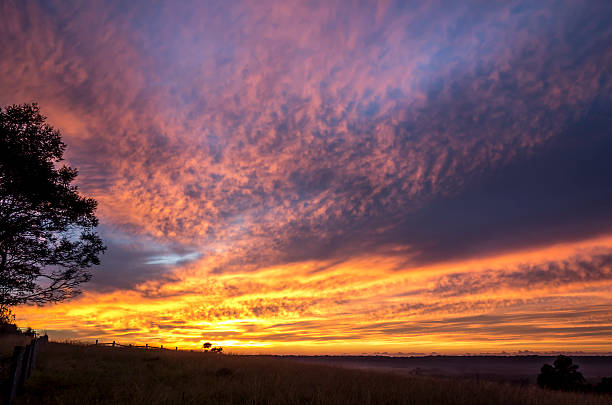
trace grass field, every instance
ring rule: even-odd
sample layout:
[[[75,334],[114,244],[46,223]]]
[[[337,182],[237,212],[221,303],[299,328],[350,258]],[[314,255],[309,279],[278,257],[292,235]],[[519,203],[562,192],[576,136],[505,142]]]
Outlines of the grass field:
[[[39,355],[37,369],[25,386],[25,392],[17,398],[16,404],[291,404],[527,404],[550,405],[576,404],[595,405],[612,404],[612,396],[600,396],[589,394],[553,392],[542,390],[532,385],[524,386],[485,381],[395,375],[381,372],[348,369],[319,364],[306,364],[293,360],[263,356],[240,356],[190,352],[83,346],[57,343],[49,343]]]

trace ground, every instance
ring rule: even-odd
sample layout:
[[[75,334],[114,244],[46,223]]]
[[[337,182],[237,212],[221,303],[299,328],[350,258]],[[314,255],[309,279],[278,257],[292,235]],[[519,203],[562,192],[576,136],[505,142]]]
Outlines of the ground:
[[[302,361],[298,359],[266,356],[241,356],[170,350],[99,347],[52,343],[39,353],[37,368],[17,399],[16,404],[284,404],[524,404],[552,405],[575,404],[597,405],[612,404],[612,397],[590,394],[553,392],[540,389],[532,384],[503,383],[481,379],[448,378],[414,375],[402,375],[381,371],[347,368]]]

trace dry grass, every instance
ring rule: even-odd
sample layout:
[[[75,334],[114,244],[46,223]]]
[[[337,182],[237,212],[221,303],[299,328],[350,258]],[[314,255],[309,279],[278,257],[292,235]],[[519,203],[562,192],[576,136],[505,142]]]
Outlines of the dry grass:
[[[503,404],[525,404],[550,405],[576,404],[595,405],[612,404],[612,397],[587,394],[548,392],[533,386],[521,386],[482,381],[440,379],[421,377],[406,377],[397,375],[339,368],[323,365],[299,363],[291,360],[268,357],[223,355],[172,351],[94,347],[50,343],[39,356],[38,368],[26,385],[25,393],[18,397],[17,404],[283,404]]]

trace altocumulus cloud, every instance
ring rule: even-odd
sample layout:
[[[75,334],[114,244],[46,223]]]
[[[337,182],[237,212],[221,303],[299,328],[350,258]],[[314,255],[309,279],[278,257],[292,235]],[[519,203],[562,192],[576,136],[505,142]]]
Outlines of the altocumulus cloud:
[[[440,297],[439,303],[396,302],[411,291],[404,277],[423,272],[425,267],[600,237],[611,232],[610,126],[612,45],[612,4],[595,1],[586,3],[567,1],[485,3],[440,1],[349,5],[345,2],[237,1],[171,4],[139,2],[3,2],[0,6],[0,104],[38,101],[52,123],[63,131],[68,147],[68,160],[81,170],[82,191],[97,197],[110,246],[94,294],[125,290],[147,301],[176,300],[175,314],[189,319],[256,318],[294,322],[297,316],[317,318],[317,325],[331,327],[319,314],[353,313],[390,317],[397,307],[413,311],[487,311],[506,301],[521,306],[516,297],[484,297],[499,286],[515,291],[542,284],[566,286],[609,282],[603,254],[576,260],[550,256],[536,267],[447,273],[432,287],[426,270],[417,296]],[[194,313],[183,313],[179,299],[207,294]],[[278,295],[290,285],[299,286],[295,297],[280,303]],[[135,319],[118,328],[125,331],[145,326]],[[482,295],[477,303],[464,298],[469,290]],[[269,272],[277,279],[273,283],[257,278]],[[376,306],[376,288],[387,288]],[[354,292],[360,299],[356,302],[346,297]],[[149,313],[157,318],[166,308]],[[529,299],[554,300],[546,295]],[[394,263],[377,261],[384,256]],[[217,315],[209,306],[219,305]]]

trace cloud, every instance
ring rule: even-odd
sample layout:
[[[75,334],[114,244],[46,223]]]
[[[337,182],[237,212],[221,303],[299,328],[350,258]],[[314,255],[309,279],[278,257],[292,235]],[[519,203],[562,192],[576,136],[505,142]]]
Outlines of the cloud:
[[[485,175],[466,180],[462,189],[453,195],[434,198],[422,207],[399,218],[377,219],[361,228],[370,229],[382,228],[385,232],[358,233],[328,244],[330,256],[336,249],[340,255],[351,255],[351,246],[355,251],[374,250],[378,247],[403,245],[409,248],[398,252],[403,255],[408,250],[413,262],[425,263],[477,256],[587,238],[609,232],[612,225],[612,196],[606,174],[612,169],[607,155],[612,145],[607,134],[609,120],[603,112],[609,110],[611,105],[594,105],[585,118],[551,141],[529,153],[525,153],[503,167],[489,170]],[[343,252],[339,244],[344,244],[348,253]],[[386,250],[386,254],[393,254],[392,250]]]
[[[80,339],[118,336],[133,342],[154,339],[162,344],[197,347],[207,340],[239,350],[272,346],[275,352],[298,353],[323,351],[327,353],[375,351],[381,345],[403,351],[410,347],[452,353],[494,350],[582,350],[593,352],[609,350],[607,337],[612,326],[609,291],[611,284],[612,245],[608,239],[597,239],[581,245],[571,244],[508,256],[448,263],[436,267],[398,268],[402,264],[388,257],[375,260],[371,257],[329,265],[324,272],[313,272],[320,264],[316,262],[250,271],[239,274],[179,274],[180,279],[167,281],[154,288],[128,291],[86,293],[77,301],[47,308],[44,313],[28,307],[21,308],[19,314],[34,326],[41,322],[54,330],[66,330],[66,326],[78,321]],[[278,275],[292,273],[292,279]]]
[[[357,231],[380,232],[380,223],[402,221],[434,200],[460,194],[467,182],[502,168],[581,123],[595,98],[611,89],[605,71],[611,52],[605,40],[611,33],[604,25],[606,6],[577,7],[570,2],[557,9],[518,2],[505,6],[450,6],[442,13],[435,3],[415,8],[390,7],[356,8],[340,19],[338,3],[319,7],[294,3],[301,13],[273,3],[258,6],[235,3],[204,9],[195,5],[158,9],[136,16],[136,6],[75,8],[69,13],[59,5],[46,10],[34,4],[5,3],[5,15],[17,16],[6,27],[5,52],[15,55],[3,67],[6,102],[39,99],[55,124],[66,128],[71,160],[82,167],[83,189],[98,196],[105,219],[169,241],[212,246],[243,262],[283,260],[285,250],[298,259],[324,253]],[[292,252],[295,245],[304,245],[313,252]]]
[[[101,265],[91,269],[95,276],[88,286],[88,290],[111,291],[117,289],[133,289],[138,285],[151,280],[163,280],[167,282],[178,281],[173,271],[199,258],[202,255],[188,246],[165,244],[161,244],[150,238],[136,237],[131,234],[118,231],[102,225],[99,230],[102,238],[106,241],[107,250],[101,258]]]
[[[475,273],[468,272],[450,274],[439,279],[430,293],[439,296],[464,295],[489,291],[497,291],[501,289],[530,290],[544,287],[548,289],[562,287],[576,283],[598,283],[612,280],[612,257],[611,253],[582,257],[574,257],[568,260],[537,265],[523,265],[515,269],[500,271],[491,270]]]
[[[583,260],[558,251],[527,265],[515,257],[507,269],[490,265],[456,270],[454,265],[563,243],[576,244],[611,233],[609,138],[612,84],[607,68],[612,64],[612,7],[604,2],[547,1],[538,3],[517,0],[500,4],[440,1],[348,5],[344,2],[186,2],[181,4],[132,2],[2,2],[0,11],[0,104],[39,101],[51,124],[61,129],[68,146],[67,160],[80,169],[80,189],[97,199],[109,250],[90,290],[73,308],[57,306],[58,328],[70,329],[69,320],[98,316],[97,330],[170,336],[177,319],[190,323],[181,338],[200,340],[204,325],[213,336],[231,336],[223,322],[257,318],[259,327],[307,322],[300,327],[325,328],[329,333],[278,327],[279,337],[329,340],[352,334],[334,324],[342,320],[374,328],[394,317],[407,317],[386,332],[392,342],[404,328],[424,332],[426,317],[442,319],[450,325],[454,316],[478,316],[505,307],[533,309],[533,301],[553,302],[557,293],[572,292],[561,301],[574,307],[609,304],[598,289],[609,285],[604,253],[590,252]],[[460,323],[455,329],[428,329],[436,333],[461,333]],[[169,313],[168,324],[151,321]],[[531,293],[523,302],[516,294]],[[258,336],[241,331],[247,340]]]

